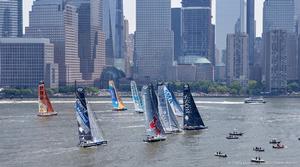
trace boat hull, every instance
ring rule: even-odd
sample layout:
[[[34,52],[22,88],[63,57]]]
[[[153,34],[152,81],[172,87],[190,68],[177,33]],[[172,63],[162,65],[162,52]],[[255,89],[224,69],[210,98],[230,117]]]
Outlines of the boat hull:
[[[145,112],[142,110],[136,110],[135,112],[139,114],[141,114]]]
[[[223,158],[227,158],[227,154],[215,154],[215,156]]]
[[[199,130],[206,129],[209,127],[205,126],[198,126],[194,127],[190,126],[185,126],[184,125],[183,130]]]
[[[54,116],[58,114],[57,112],[47,112],[45,113],[38,113],[37,116],[43,117]]]
[[[162,141],[165,141],[167,139],[164,137],[160,137],[158,138],[148,138],[143,140],[144,142],[151,143]]]
[[[251,162],[258,163],[265,163],[265,161],[264,160],[252,159]]]
[[[84,142],[79,144],[79,146],[84,148],[98,146],[102,145],[106,145],[107,143],[107,141],[104,141],[100,142],[92,142],[84,143]]]
[[[117,109],[113,108],[112,111],[123,111],[127,110],[127,108],[119,109]]]

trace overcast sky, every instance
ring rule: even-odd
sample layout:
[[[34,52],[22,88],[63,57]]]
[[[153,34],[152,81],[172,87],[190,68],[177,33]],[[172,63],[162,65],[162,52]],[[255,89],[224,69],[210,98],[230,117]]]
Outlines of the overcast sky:
[[[123,0],[124,4],[124,13],[125,17],[129,20],[130,27],[130,31],[131,33],[135,31],[135,1],[137,0]],[[262,13],[263,1],[265,0],[256,0],[256,10],[257,32],[257,36],[261,36],[262,28]],[[25,0],[23,1],[24,5],[24,9],[23,13],[24,17],[24,26],[28,26],[29,19],[28,18],[29,12],[31,9],[32,4],[33,0]],[[180,4],[181,0],[171,0],[172,4],[172,7],[180,7]],[[215,7],[213,9],[213,16],[215,16]],[[213,0],[213,6],[215,6],[215,0]],[[213,19],[213,23],[215,23],[215,17]],[[217,0],[217,1],[221,1],[219,0]]]

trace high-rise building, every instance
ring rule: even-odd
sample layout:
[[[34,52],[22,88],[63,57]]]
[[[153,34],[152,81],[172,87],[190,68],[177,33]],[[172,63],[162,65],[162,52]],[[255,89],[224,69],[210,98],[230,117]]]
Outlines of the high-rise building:
[[[135,72],[136,76],[135,77],[141,80],[166,80],[169,72],[168,68],[172,66],[173,60],[174,35],[171,29],[171,0],[136,0],[136,18],[135,47]]]
[[[174,60],[177,61],[178,61],[178,57],[181,56],[182,52],[182,48],[181,45],[182,41],[181,34],[181,8],[172,8],[171,11],[171,26],[172,30],[174,33]]]
[[[44,80],[47,87],[53,88],[58,86],[58,65],[54,63],[54,46],[50,43],[49,39],[35,38],[0,38],[0,86],[3,87],[28,88],[36,88],[39,81]]]
[[[228,34],[227,38],[226,61],[226,76],[227,84],[231,84],[234,81],[238,81],[244,86],[242,87],[246,87],[248,83],[249,74],[248,69],[249,71],[248,54],[248,35],[245,33],[237,33],[235,34]]]
[[[221,50],[226,49],[226,40],[227,34],[230,34],[235,32],[234,27],[235,24],[240,15],[240,0],[217,0],[216,3],[216,47]]]
[[[208,58],[213,64],[214,57],[213,52],[214,54],[214,47],[209,46],[215,43],[210,42],[215,39],[212,38],[211,32],[214,31],[211,22],[212,15],[211,14],[211,0],[197,0],[199,1],[191,0],[183,0],[182,3],[182,18],[181,16],[182,22],[182,45],[183,53],[181,59],[189,59],[190,56],[196,56]]]
[[[247,31],[249,42],[248,41],[249,47],[249,54],[248,52],[249,60],[249,70],[250,76],[249,74],[250,79],[254,79],[255,72],[253,71],[254,69],[254,49],[256,34],[256,29],[255,12],[255,0],[247,0]]]
[[[103,9],[102,4],[103,6],[103,0],[69,0],[68,3],[77,7],[78,19],[78,52],[80,60],[80,71],[82,74],[82,79],[88,81],[94,81],[100,78],[101,73],[108,63],[105,53],[105,37],[104,33],[102,29],[103,25],[103,17],[102,13]]]
[[[299,68],[298,61],[298,45],[297,47],[298,39],[298,35],[295,33],[289,33],[288,32],[286,41],[287,51],[287,80],[290,81],[294,81],[298,80],[298,66]]]
[[[287,49],[287,39],[288,35],[287,31],[281,30],[273,30],[264,34],[264,50],[266,62],[266,81],[267,91],[272,92],[270,93],[277,94],[286,93],[287,87],[287,76],[288,78],[287,69],[288,62]]]
[[[263,75],[265,66],[265,62],[264,55],[263,41],[261,37],[257,37],[255,40],[254,47],[254,57],[253,68],[251,74],[252,74],[252,78],[250,78],[259,82],[263,81],[262,80]]]
[[[77,9],[74,5],[66,4],[64,0],[38,0],[33,2],[32,10],[29,14],[29,27],[26,27],[26,32],[25,36],[33,38],[49,38],[50,42],[54,44],[54,62],[59,65],[59,86],[69,85],[73,85],[76,80],[82,80],[82,75],[80,71],[80,61],[78,53],[78,16]]]
[[[0,3],[0,38],[3,37],[3,38],[8,37],[22,37],[23,35],[23,8],[23,0],[1,0]]]
[[[298,0],[294,0],[295,6],[296,17],[299,19],[300,19],[300,1]]]
[[[125,42],[124,46],[125,46],[124,50],[125,68],[125,73],[127,78],[132,78],[133,76],[133,64],[134,46],[134,36],[133,34],[129,34],[129,21],[126,19],[124,19],[124,36]]]
[[[296,26],[295,17],[295,7],[294,0],[265,0],[264,4],[263,15],[263,33],[266,33],[273,30],[284,30],[288,32],[295,32],[295,24]]]
[[[106,43],[106,56],[111,59],[111,62],[109,62],[117,68],[123,71],[125,70],[124,54],[123,47],[124,49],[123,28],[124,19],[123,10],[123,1],[121,0],[103,0],[103,29],[105,33]]]
[[[240,32],[242,33],[246,33],[247,31],[247,22],[248,12],[247,8],[248,10],[248,4],[247,6],[248,1],[246,0],[240,0]]]

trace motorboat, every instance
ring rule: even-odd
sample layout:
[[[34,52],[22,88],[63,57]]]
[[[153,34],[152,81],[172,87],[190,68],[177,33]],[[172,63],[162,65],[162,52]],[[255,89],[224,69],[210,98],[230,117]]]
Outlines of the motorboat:
[[[225,138],[227,139],[239,139],[239,137],[238,136],[230,135]]]
[[[254,157],[256,158],[251,159],[251,162],[258,163],[265,163],[265,160],[264,160],[259,157]]]
[[[250,98],[246,98],[244,101],[244,103],[251,104],[262,104],[266,103],[266,102],[263,97],[248,97]]]
[[[265,150],[263,148],[259,147],[255,147],[254,146],[253,151],[260,152],[264,152]]]
[[[273,145],[274,150],[275,149],[282,149],[286,147],[282,144],[278,143],[279,144]]]
[[[272,139],[268,142],[271,144],[278,144],[282,142],[280,141],[275,138]]]
[[[150,143],[162,141],[166,140],[166,137],[162,136],[146,136],[148,137],[144,140],[142,141]]]
[[[214,155],[218,157],[227,158],[227,154],[220,152],[216,152]]]
[[[241,132],[233,131],[234,132],[230,132],[229,135],[236,136],[241,136],[245,133]]]

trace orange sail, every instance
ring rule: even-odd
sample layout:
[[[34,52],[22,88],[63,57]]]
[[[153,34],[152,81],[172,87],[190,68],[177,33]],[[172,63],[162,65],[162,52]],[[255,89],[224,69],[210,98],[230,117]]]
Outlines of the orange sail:
[[[109,90],[111,94],[112,100],[113,110],[120,111],[122,111],[127,110],[127,109],[124,104],[116,89],[114,82],[111,79],[109,82]]]
[[[54,111],[51,103],[47,95],[45,87],[44,82],[40,82],[38,88],[39,104],[39,111],[38,116],[48,116],[57,115],[57,112]]]

